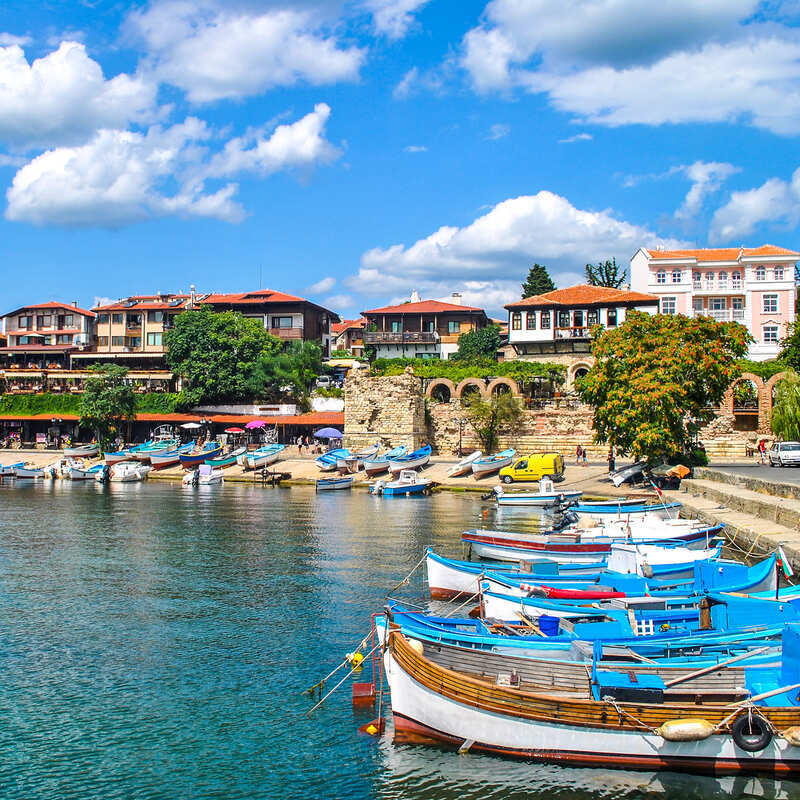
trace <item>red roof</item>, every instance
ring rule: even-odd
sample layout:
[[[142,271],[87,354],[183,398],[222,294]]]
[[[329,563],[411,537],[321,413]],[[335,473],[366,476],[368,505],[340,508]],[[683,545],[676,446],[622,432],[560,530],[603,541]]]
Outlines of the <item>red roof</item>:
[[[68,344],[53,344],[49,345],[41,344],[28,344],[0,347],[0,352],[11,353],[23,351],[24,352],[55,352],[53,351],[63,352],[74,349],[77,349],[78,345],[72,343]]]
[[[51,302],[28,305],[19,308],[9,312],[3,316],[10,316],[26,310],[62,309],[74,313],[89,317],[94,318],[95,314],[91,311],[86,310],[73,305],[56,301]]]
[[[204,304],[259,304],[278,303],[297,302],[301,303],[310,302],[302,298],[281,292],[277,292],[269,289],[239,293],[212,293],[205,297],[201,302]]]
[[[192,296],[185,294],[170,294],[166,295],[132,296],[110,304],[100,306],[96,306],[94,310],[98,312],[123,311],[137,312],[143,310],[163,310],[171,308],[181,310],[185,308],[186,302],[190,300]],[[179,299],[183,302],[171,305]]]
[[[339,323],[334,323],[331,327],[332,334],[337,336],[350,328],[364,328],[366,323],[364,317],[359,319],[349,320],[344,320]]]
[[[223,414],[213,415],[204,417],[218,424],[245,423],[255,419],[265,419],[269,424],[282,425],[300,425],[319,426],[323,425],[342,426],[344,422],[344,412],[312,412],[307,414],[293,415],[248,416]],[[153,422],[174,422],[179,423],[191,421],[199,421],[202,415],[177,413],[141,413],[136,415],[136,421]],[[11,420],[49,420],[54,416],[67,420],[75,421],[80,418],[76,415],[62,413],[52,414],[41,414],[18,415],[10,414],[0,414],[0,419]]]
[[[757,248],[715,248],[693,249],[663,250],[646,250],[650,258],[655,260],[682,259],[689,259],[701,262],[737,261],[741,258],[767,256],[790,256],[800,258],[800,253],[772,245],[764,245]]]
[[[436,300],[426,300],[417,302],[410,302],[397,305],[374,309],[362,312],[363,315],[388,314],[412,314],[464,312],[478,312],[485,315],[485,311],[481,308],[443,302]]]
[[[528,298],[506,305],[505,308],[512,309],[529,307],[576,306],[637,303],[648,304],[658,304],[658,298],[653,295],[629,291],[584,284],[556,290]]]

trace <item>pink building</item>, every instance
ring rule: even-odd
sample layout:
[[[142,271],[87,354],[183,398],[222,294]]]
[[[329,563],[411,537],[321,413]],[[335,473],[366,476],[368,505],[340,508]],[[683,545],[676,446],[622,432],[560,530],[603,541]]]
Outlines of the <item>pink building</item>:
[[[705,315],[721,321],[736,321],[746,326],[756,341],[750,347],[749,357],[757,361],[776,357],[780,350],[780,343],[795,315],[795,265],[800,259],[800,253],[771,245],[755,248],[731,248],[684,250],[639,249],[630,261],[631,289],[659,296],[659,312],[669,314],[680,313],[689,316]]]

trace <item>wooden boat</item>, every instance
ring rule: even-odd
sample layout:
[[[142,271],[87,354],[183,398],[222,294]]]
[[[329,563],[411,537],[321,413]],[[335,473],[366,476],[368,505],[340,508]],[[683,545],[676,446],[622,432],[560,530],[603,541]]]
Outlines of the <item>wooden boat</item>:
[[[498,485],[493,490],[496,499],[499,506],[525,506],[548,507],[560,506],[577,501],[582,497],[582,492],[578,490],[564,490],[558,491],[552,489],[552,483],[549,483],[549,488],[544,488],[540,485],[539,491],[505,492],[502,486]]]
[[[515,451],[512,447],[508,449],[495,454],[479,458],[473,461],[471,467],[474,479],[478,479],[496,473],[501,469],[511,463],[515,455]]]
[[[668,502],[651,503],[644,501],[627,501],[623,504],[612,500],[596,502],[585,502],[581,500],[572,507],[575,513],[587,516],[600,521],[611,519],[640,520],[653,517],[663,519],[677,518],[682,505],[678,502]]]
[[[80,457],[86,457],[96,455],[99,453],[99,444],[96,443],[66,448],[62,452],[65,456]]]
[[[389,470],[393,475],[399,473],[403,470],[419,469],[428,464],[432,450],[431,445],[426,445],[406,455],[391,459],[389,462]]]
[[[200,464],[197,468],[186,473],[182,480],[182,486],[193,486],[219,484],[224,482],[223,469],[213,469],[209,463],[205,464]]]
[[[142,464],[132,461],[126,461],[114,465],[109,468],[108,480],[111,482],[136,482],[145,480],[152,468],[148,465]],[[96,480],[101,481],[104,479],[103,472],[101,471],[96,474]]]
[[[222,451],[222,444],[216,441],[209,441],[204,444],[201,450],[193,450],[193,452],[179,455],[179,462],[184,469],[191,469],[204,463],[210,459],[218,457]]]
[[[545,558],[561,561],[581,562],[594,561],[607,555],[613,543],[645,544],[679,544],[695,549],[707,548],[711,539],[722,530],[722,525],[708,526],[688,520],[650,520],[628,522],[616,520],[594,528],[570,529],[539,534],[484,530],[464,531],[461,539],[470,546],[471,552],[479,558],[506,561],[519,561],[528,558]]]
[[[180,439],[171,437],[155,440],[151,444],[130,453],[131,457],[136,460],[143,463],[150,463],[153,455],[157,455],[173,451],[180,446]]]
[[[247,446],[243,445],[235,449],[233,449],[217,458],[208,460],[207,465],[213,468],[224,468],[236,464],[238,458],[242,455],[247,453]]]
[[[593,696],[577,698],[554,690],[541,691],[506,673],[475,675],[446,668],[427,657],[423,646],[392,630],[383,660],[390,689],[396,742],[448,745],[460,749],[571,765],[708,772],[714,774],[763,773],[787,777],[800,777],[800,709],[794,700],[799,674],[797,653],[800,649],[798,625],[785,626],[781,669],[760,672],[769,679],[768,698],[762,698],[764,685],[748,687],[752,699],[738,705],[708,702],[665,702],[665,683],[660,677],[639,673],[632,679],[624,673],[600,669],[594,664],[588,677]],[[774,691],[792,688],[793,694]],[[750,710],[757,703],[757,715]]]
[[[429,490],[432,484],[430,479],[421,478],[417,472],[409,469],[401,471],[397,480],[388,482],[381,480],[375,482],[370,488],[370,493],[377,495],[390,496],[397,496],[422,494]]]
[[[99,462],[91,467],[79,466],[71,466],[66,473],[64,477],[70,480],[94,480],[99,472],[104,468],[105,464],[103,462]]]
[[[609,473],[609,477],[616,488],[628,481],[634,482],[638,478],[642,477],[647,466],[647,460],[642,460]]]
[[[25,466],[16,467],[15,474],[16,479],[39,479],[45,477],[44,470],[40,468]]]
[[[325,472],[336,470],[339,458],[345,458],[351,455],[351,450],[344,448],[336,448],[321,455],[315,459],[315,463],[320,470]]]
[[[194,443],[190,442],[176,448],[165,452],[151,452],[150,457],[150,463],[154,470],[164,469],[179,463],[181,455],[191,453],[194,449]]]
[[[17,468],[24,468],[26,462],[20,461],[11,464],[5,465],[0,465],[0,476],[11,477],[15,477]]]
[[[383,454],[374,456],[373,458],[364,460],[364,471],[369,477],[386,472],[389,468],[389,461],[402,457],[407,454],[407,448],[404,446],[399,446],[391,449]]]
[[[354,478],[351,474],[347,476],[336,478],[321,478],[316,480],[316,492],[350,489],[353,486]]]
[[[373,458],[377,455],[380,447],[380,443],[376,443],[375,445],[364,448],[343,458],[338,458],[336,464],[338,471],[342,474],[348,474],[355,473],[363,469],[365,460]]]
[[[472,470],[472,464],[483,455],[481,451],[477,450],[463,458],[459,462],[452,466],[447,471],[447,477],[459,477],[467,474],[471,474]]]
[[[271,464],[277,461],[282,453],[285,449],[285,445],[275,443],[264,446],[252,452],[247,452],[240,454],[237,458],[237,462],[244,470],[260,468]]]
[[[120,451],[109,451],[103,453],[104,463],[109,466],[122,461],[128,460],[132,457],[128,449],[124,449]]]

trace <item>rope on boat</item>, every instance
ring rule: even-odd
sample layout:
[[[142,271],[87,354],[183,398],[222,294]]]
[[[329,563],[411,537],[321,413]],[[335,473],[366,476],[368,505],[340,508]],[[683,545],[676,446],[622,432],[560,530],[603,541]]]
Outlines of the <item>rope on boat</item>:
[[[449,617],[456,613],[455,612],[459,610],[472,601],[476,598],[480,596],[481,592],[480,590],[472,595],[465,601],[461,604],[453,609],[449,612],[442,616]]]
[[[322,679],[301,693],[313,696],[315,691],[321,693],[325,683],[327,681],[343,667],[354,662],[347,657]],[[367,646],[371,635],[371,630],[356,646],[353,652],[357,653]]]
[[[610,696],[605,696],[601,699],[606,703],[610,704],[617,712],[621,721],[623,717],[627,717],[635,723],[649,732],[655,735],[660,735],[657,729],[650,726],[620,707],[616,700]]]
[[[395,591],[408,583],[409,579],[426,560],[427,556],[427,551],[420,560],[408,574],[395,586],[391,588],[387,594],[387,597]]]

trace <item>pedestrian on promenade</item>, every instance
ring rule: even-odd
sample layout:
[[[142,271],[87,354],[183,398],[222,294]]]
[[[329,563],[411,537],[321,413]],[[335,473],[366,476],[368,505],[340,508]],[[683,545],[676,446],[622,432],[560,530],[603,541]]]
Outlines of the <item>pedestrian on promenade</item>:
[[[587,464],[587,450],[586,448],[582,448],[582,462],[585,467]]]
[[[296,443],[298,448],[298,452],[301,456],[302,454],[302,436],[298,435],[296,441]]]
[[[608,469],[609,473],[614,472],[615,470],[615,459],[614,450],[612,446],[609,450],[607,459],[608,463]]]
[[[582,454],[583,456],[583,449],[581,445],[579,444],[576,448],[576,466],[580,465]]]
[[[766,441],[762,438],[758,443],[758,451],[760,458],[760,463],[765,465],[766,461]]]

